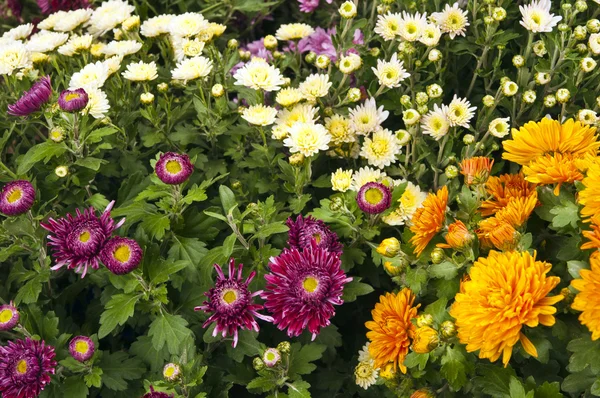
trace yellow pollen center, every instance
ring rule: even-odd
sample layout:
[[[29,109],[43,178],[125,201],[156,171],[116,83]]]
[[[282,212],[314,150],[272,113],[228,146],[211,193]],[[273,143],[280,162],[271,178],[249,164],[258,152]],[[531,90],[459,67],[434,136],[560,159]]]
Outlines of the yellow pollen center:
[[[7,199],[8,203],[13,203],[21,199],[22,195],[22,190],[18,188],[14,188],[7,196]]]
[[[0,324],[2,324],[6,323],[13,318],[13,311],[9,309],[5,309],[1,311],[0,312]]]
[[[378,189],[374,188],[371,188],[366,191],[364,196],[366,201],[370,204],[374,204],[372,205],[378,204],[382,201],[383,197],[383,193]]]
[[[75,345],[75,351],[81,354],[86,354],[89,350],[89,346],[87,342],[83,341],[77,341]]]
[[[320,245],[322,238],[322,237],[320,233],[315,233],[314,235],[313,233],[313,237],[318,245],[319,243]]]
[[[17,364],[16,369],[17,373],[21,374],[25,374],[26,373],[28,368],[26,360],[22,359]]]
[[[275,354],[272,352],[268,352],[266,356],[266,358],[268,361],[272,361],[275,360]]]
[[[80,242],[85,243],[92,237],[88,231],[84,231],[80,234],[79,238]]]
[[[223,299],[227,304],[231,304],[235,302],[237,300],[237,296],[236,292],[232,290],[227,290],[223,295]]]
[[[165,370],[164,375],[167,377],[172,377],[175,372],[175,368],[174,367],[170,367]]]
[[[541,21],[541,18],[539,14],[533,14],[531,17],[531,18],[534,23],[539,25]]]
[[[72,100],[80,98],[80,94],[78,93],[68,93],[64,98],[65,101],[68,102],[72,101]]]
[[[416,26],[412,25],[409,25],[407,29],[407,30],[409,34],[413,34],[417,32],[417,30]]]
[[[371,373],[368,367],[364,365],[360,365],[356,370],[358,375],[363,378],[368,376]]]
[[[174,160],[168,160],[165,167],[167,171],[171,174],[176,174],[180,172],[181,172],[182,168],[180,163],[178,161]]]
[[[318,288],[319,283],[317,279],[309,276],[304,279],[303,284],[302,282],[303,287],[307,292],[312,293]]]
[[[113,257],[118,261],[122,263],[126,262],[130,259],[131,255],[131,251],[128,245],[122,245],[117,247],[113,254]]]

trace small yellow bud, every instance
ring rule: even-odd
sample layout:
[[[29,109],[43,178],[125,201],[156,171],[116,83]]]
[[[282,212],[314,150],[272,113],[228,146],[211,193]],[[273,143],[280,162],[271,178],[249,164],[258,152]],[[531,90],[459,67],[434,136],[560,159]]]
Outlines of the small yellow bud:
[[[140,95],[140,100],[142,103],[143,104],[147,105],[152,103],[154,100],[154,96],[153,94],[149,92],[145,92]]]
[[[31,59],[34,64],[43,63],[48,61],[49,60],[49,56],[46,54],[39,52],[35,52],[31,54]]]
[[[274,35],[268,35],[264,37],[263,42],[264,45],[266,49],[271,50],[273,50],[277,48],[278,44],[278,42]]]
[[[381,255],[387,257],[395,257],[400,251],[400,243],[396,237],[392,237],[383,240],[377,248],[376,251]]]
[[[127,31],[132,31],[136,29],[140,26],[140,17],[136,15],[137,16],[132,16],[128,18],[122,23],[122,27]]]
[[[441,335],[445,338],[449,338],[454,336],[456,333],[456,329],[454,323],[451,321],[444,321],[440,326],[440,331]]]
[[[439,337],[437,331],[429,326],[425,326],[423,327],[419,327],[415,332],[412,347],[413,352],[417,353],[422,354],[430,352],[436,348],[439,344]]]
[[[428,314],[424,313],[426,314],[422,314],[417,317],[416,322],[417,327],[421,328],[422,327],[429,326],[433,325],[434,320],[432,314]]]
[[[68,175],[69,170],[67,166],[59,166],[55,168],[55,174],[60,178],[62,178]]]
[[[225,91],[223,86],[224,85],[216,83],[211,89],[211,95],[216,98],[218,98],[222,97],[225,93]]]
[[[338,11],[343,18],[349,19],[354,18],[357,14],[357,9],[355,4],[351,1],[345,1],[340,7]]]
[[[168,84],[163,82],[164,83],[159,83],[157,86],[157,88],[160,93],[164,93],[167,92],[169,87]]]
[[[347,93],[347,99],[351,102],[356,102],[360,100],[361,96],[361,92],[359,88],[353,87],[354,88],[350,88]]]
[[[50,140],[51,140],[58,143],[63,141],[65,137],[65,132],[64,128],[58,126],[53,128],[49,131],[49,136]]]
[[[299,153],[295,153],[289,157],[289,163],[293,166],[299,166],[303,164],[305,159],[305,157],[303,154]]]
[[[230,39],[227,43],[227,47],[232,50],[233,50],[239,47],[239,42],[235,39]]]
[[[430,256],[432,261],[434,264],[438,264],[442,262],[446,257],[445,253],[444,253],[443,249],[435,247],[432,251]]]

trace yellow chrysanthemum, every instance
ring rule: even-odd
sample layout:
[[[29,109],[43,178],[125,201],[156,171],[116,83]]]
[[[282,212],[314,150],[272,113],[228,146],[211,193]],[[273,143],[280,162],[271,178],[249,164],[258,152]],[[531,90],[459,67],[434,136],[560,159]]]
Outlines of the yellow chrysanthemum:
[[[535,191],[536,185],[525,180],[524,176],[521,172],[520,174],[505,174],[498,177],[494,176],[490,177],[486,183],[486,191],[492,197],[483,202],[479,210],[482,216],[490,216],[508,205],[509,202],[514,198],[528,197]]]
[[[448,199],[448,191],[445,185],[435,194],[430,193],[423,203],[422,207],[416,210],[412,218],[412,224],[410,229],[415,235],[410,239],[410,243],[414,245],[414,252],[419,256],[423,251],[431,240],[442,228],[444,224],[446,210]]]
[[[578,199],[579,204],[584,205],[581,211],[581,215],[586,219],[584,221],[589,222],[591,217],[596,214],[600,214],[600,164],[594,163],[590,164],[585,177],[582,181],[582,183],[586,188],[579,192]]]
[[[376,368],[381,368],[392,362],[394,371],[399,367],[404,374],[407,370],[403,363],[405,357],[408,353],[412,337],[417,327],[410,321],[417,316],[417,310],[420,305],[413,306],[415,297],[411,289],[405,288],[396,294],[388,293],[384,296],[382,295],[372,311],[373,320],[364,324],[369,330],[366,336],[370,340],[369,351],[374,361]]]
[[[584,243],[580,248],[584,250],[591,249],[600,249],[600,213],[596,213],[591,219],[591,230],[587,230],[582,232],[583,236],[589,240],[588,242]]]
[[[503,365],[507,366],[511,356],[513,347],[519,340],[526,352],[535,357],[537,356],[537,349],[522,332],[523,325],[534,327],[539,325],[552,326],[555,322],[554,314],[556,310],[553,305],[563,299],[562,295],[548,297],[549,292],[561,281],[558,277],[545,275],[551,270],[551,264],[535,260],[535,251],[533,256],[526,252],[501,252],[491,251],[487,258],[479,258],[470,269],[470,280],[462,283],[461,292],[456,295],[455,301],[449,312],[456,320],[456,326],[460,342],[465,344],[468,352],[479,351],[479,357],[489,359],[492,363],[502,356]]]
[[[580,270],[581,279],[576,279],[571,282],[572,286],[579,291],[574,300],[572,308],[582,312],[579,317],[580,322],[588,328],[592,334],[592,340],[597,340],[600,336],[600,295],[597,294],[600,289],[600,256],[597,251],[590,259],[590,270]]]
[[[571,183],[582,180],[583,176],[576,166],[571,155],[565,155],[558,153],[554,155],[545,154],[545,156],[541,156],[522,168],[526,179],[531,182],[542,185],[547,185],[556,184],[554,191],[555,196],[559,194],[562,183]]]

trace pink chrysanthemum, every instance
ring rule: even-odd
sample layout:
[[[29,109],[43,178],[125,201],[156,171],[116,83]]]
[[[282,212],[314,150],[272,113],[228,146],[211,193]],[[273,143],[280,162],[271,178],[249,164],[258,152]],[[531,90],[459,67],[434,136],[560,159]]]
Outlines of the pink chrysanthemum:
[[[329,250],[331,252],[342,252],[343,245],[338,241],[337,234],[331,231],[327,225],[322,220],[318,220],[310,216],[304,218],[299,214],[295,221],[291,217],[285,222],[290,229],[288,233],[288,246],[300,249],[310,246],[311,241],[315,241],[319,247]]]
[[[0,331],[5,331],[13,329],[18,323],[20,318],[20,315],[16,307],[15,308],[12,302],[11,303],[0,306]]]
[[[69,348],[69,352],[73,358],[80,362],[84,362],[90,359],[94,355],[95,349],[95,345],[93,341],[89,337],[83,336],[77,336],[70,341]]]
[[[110,216],[110,212],[115,202],[111,201],[100,217],[97,216],[94,209],[90,208],[81,212],[77,208],[75,217],[70,214],[57,220],[50,218],[47,223],[40,223],[40,225],[51,233],[48,237],[48,245],[52,247],[53,253],[56,263],[52,270],[56,270],[66,265],[68,269],[75,269],[76,273],[81,273],[84,278],[90,266],[94,269],[98,269],[100,252],[111,235],[113,231],[120,227],[126,220],[122,219],[116,224]]]
[[[0,347],[0,395],[4,398],[36,398],[50,381],[50,375],[55,373],[56,362],[54,361],[55,353],[54,348],[48,345],[43,341],[38,341],[27,338],[23,340],[9,341],[7,346]]]
[[[184,182],[189,178],[193,171],[193,166],[189,158],[186,154],[179,154],[172,152],[168,152],[161,155],[155,166],[155,172],[161,181],[167,184],[176,185]]]
[[[244,282],[242,275],[243,264],[235,265],[235,261],[232,257],[229,262],[229,269],[228,278],[225,277],[221,268],[218,264],[214,265],[218,275],[215,286],[205,293],[208,299],[202,306],[195,307],[195,311],[201,310],[212,314],[202,326],[207,327],[211,322],[216,322],[216,326],[213,332],[214,337],[220,332],[224,338],[227,334],[233,336],[232,346],[236,347],[238,340],[238,328],[259,331],[259,327],[255,317],[272,323],[272,317],[257,313],[263,309],[263,305],[253,303],[253,297],[260,295],[262,291],[251,293],[248,286],[256,274],[253,270]]]
[[[378,214],[383,212],[391,206],[391,192],[389,188],[382,184],[377,182],[369,182],[361,187],[357,195],[357,204],[362,211],[369,214]]]
[[[20,99],[15,103],[8,106],[8,114],[15,116],[27,116],[34,112],[38,111],[44,103],[48,102],[52,94],[51,80],[49,76],[45,76],[36,82],[28,91],[24,92]]]
[[[100,259],[102,262],[113,274],[120,275],[126,274],[134,270],[139,264],[142,258],[142,250],[137,242],[132,239],[120,237],[114,237],[106,243],[100,252]]]
[[[31,183],[25,180],[18,180],[7,183],[0,192],[0,213],[10,216],[20,215],[28,211],[32,206],[35,200],[35,191]]]
[[[173,398],[174,396],[174,394],[169,394],[162,392],[155,392],[153,386],[150,386],[150,392],[142,396],[144,397],[141,398]]]
[[[314,339],[322,327],[330,325],[330,318],[335,314],[334,305],[340,305],[344,302],[341,298],[344,285],[353,279],[347,276],[340,267],[340,252],[331,252],[318,246],[313,240],[310,245],[299,252],[296,248],[286,249],[277,257],[271,258],[269,265],[271,273],[264,276],[268,283],[261,297],[265,300],[265,306],[273,316],[275,325],[281,330],[287,329],[287,334],[291,337],[300,335],[304,329],[308,329]]]
[[[66,90],[62,91],[58,98],[58,102],[59,106],[63,111],[70,112],[76,112],[80,111],[86,107],[88,103],[89,99],[87,92],[83,88],[79,88],[74,90]]]

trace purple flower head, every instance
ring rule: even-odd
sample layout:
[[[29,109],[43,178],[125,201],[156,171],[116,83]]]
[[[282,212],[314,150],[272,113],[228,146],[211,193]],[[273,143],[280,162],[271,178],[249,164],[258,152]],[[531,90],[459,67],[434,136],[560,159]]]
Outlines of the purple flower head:
[[[38,341],[27,338],[23,340],[9,341],[7,346],[0,347],[0,395],[4,398],[36,398],[51,380],[50,375],[55,373],[56,362],[54,361],[55,353],[54,348],[48,345],[43,341]]]
[[[125,222],[124,218],[117,223],[110,217],[110,211],[116,202],[112,201],[99,218],[93,207],[81,212],[77,208],[75,216],[70,214],[57,220],[50,218],[47,223],[40,223],[40,225],[51,233],[48,238],[56,263],[52,270],[56,270],[66,265],[68,269],[74,269],[78,273],[82,273],[82,279],[86,274],[90,265],[93,269],[99,269],[99,262],[100,252],[113,232]]]
[[[144,397],[141,398],[173,398],[174,396],[174,394],[169,394],[161,392],[155,392],[153,386],[150,386],[150,392],[142,396]]]
[[[179,154],[171,152],[168,152],[161,155],[155,166],[155,171],[159,179],[166,184],[176,185],[182,183],[187,180],[192,173],[194,168],[189,158],[186,154]]]
[[[337,54],[331,38],[334,33],[335,35],[335,28],[327,30],[317,27],[315,31],[312,34],[298,42],[298,48],[301,53],[312,51],[318,55],[327,55],[333,63],[337,58]]]
[[[142,258],[142,250],[137,242],[132,239],[120,237],[114,237],[105,244],[100,253],[100,259],[102,262],[113,274],[120,275],[126,274],[134,270],[139,264]]]
[[[15,308],[12,302],[10,304],[0,305],[0,331],[5,331],[13,329],[17,325],[19,321],[20,317],[19,313],[16,307]]]
[[[352,43],[356,45],[364,45],[364,35],[360,29],[355,29]]]
[[[319,4],[319,0],[298,0],[299,4],[299,7],[300,11],[307,13],[313,12],[314,10],[318,8]]]
[[[35,200],[35,190],[30,182],[23,180],[18,180],[7,183],[0,192],[0,213],[10,216],[20,215],[28,211],[32,206]]]
[[[86,107],[89,100],[88,95],[83,88],[79,88],[74,90],[66,90],[62,91],[58,99],[58,103],[60,107],[63,111],[70,112],[76,112],[80,111]]]
[[[242,275],[243,263],[236,267],[235,261],[232,257],[229,261],[229,270],[227,279],[218,263],[214,265],[218,275],[214,287],[204,294],[209,299],[200,306],[195,307],[195,311],[201,310],[212,314],[202,326],[206,328],[211,322],[216,322],[216,326],[213,332],[214,337],[220,332],[223,338],[227,335],[233,336],[232,346],[236,347],[238,340],[238,329],[242,329],[259,331],[259,327],[255,317],[272,323],[272,318],[258,313],[264,306],[253,303],[253,297],[260,295],[262,291],[251,293],[248,286],[256,274],[253,270],[244,282]]]
[[[310,216],[304,218],[299,214],[295,221],[290,217],[286,222],[287,226],[290,228],[288,234],[289,237],[287,242],[290,247],[294,247],[298,249],[302,249],[310,246],[312,241],[315,241],[318,246],[332,252],[342,252],[343,247],[338,240],[337,234],[331,231],[327,225],[322,220],[318,220]]]
[[[300,251],[296,248],[286,249],[278,256],[270,259],[270,273],[264,276],[267,282],[265,292],[260,295],[265,301],[265,306],[273,316],[274,324],[281,330],[287,329],[288,336],[292,337],[300,335],[304,329],[308,329],[314,340],[321,328],[329,325],[331,317],[335,314],[334,305],[340,305],[344,302],[341,298],[343,291],[343,286],[351,280],[340,267],[341,263],[339,252],[331,252],[318,246],[313,239],[310,246]]]
[[[380,214],[391,206],[391,193],[389,187],[377,182],[369,182],[361,187],[357,195],[357,202],[360,209],[364,212],[370,214]]]
[[[13,116],[27,116],[34,112],[38,111],[42,106],[45,103],[49,100],[52,94],[51,81],[49,76],[45,76],[35,83],[30,90],[26,91],[16,103],[8,106],[8,113]]]
[[[43,14],[47,15],[59,11],[63,11],[74,10],[82,8],[89,8],[89,0],[37,0],[37,3],[41,10]]]
[[[257,57],[262,58],[268,61],[273,59],[271,52],[265,48],[263,39],[259,39],[254,41],[247,44],[243,49],[249,51],[252,57]]]
[[[84,362],[90,359],[94,355],[95,349],[95,345],[93,341],[89,338],[85,336],[77,336],[72,339],[69,345],[69,352],[73,358],[80,362]]]

